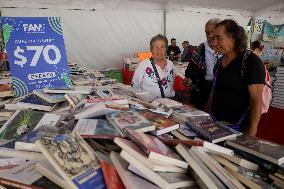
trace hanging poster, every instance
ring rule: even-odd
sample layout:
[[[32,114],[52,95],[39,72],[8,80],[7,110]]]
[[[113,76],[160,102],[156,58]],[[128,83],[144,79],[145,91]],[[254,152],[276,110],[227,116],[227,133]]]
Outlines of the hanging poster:
[[[264,34],[271,36],[284,36],[284,24],[280,25],[273,25],[266,21],[263,23],[265,24],[264,27]]]
[[[2,21],[1,23],[6,51],[8,55],[8,59],[11,71],[13,88],[16,96],[22,96],[32,92],[34,90],[43,88],[48,85],[65,86],[71,85],[70,74],[68,66],[60,18],[58,17],[2,17]]]
[[[263,29],[263,20],[259,19],[255,19],[254,21],[253,30],[253,34],[261,34]]]

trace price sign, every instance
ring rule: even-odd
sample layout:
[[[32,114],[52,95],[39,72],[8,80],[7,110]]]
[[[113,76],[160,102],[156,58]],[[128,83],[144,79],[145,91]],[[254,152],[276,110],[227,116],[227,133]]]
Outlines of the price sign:
[[[5,44],[12,76],[13,87],[17,96],[25,95],[36,89],[41,89],[48,85],[66,86],[71,84],[70,77],[70,72],[68,66],[60,18],[56,17],[42,17],[38,18],[34,17],[2,17],[2,22],[1,22],[4,40]]]
[[[34,51],[34,54],[31,61],[30,66],[34,66],[33,67],[37,66],[37,64],[42,53],[43,53],[44,61],[48,64],[57,64],[60,62],[61,58],[60,50],[54,45],[48,45],[46,46],[27,46],[26,49],[29,50]],[[26,64],[28,60],[27,59],[23,54],[25,53],[25,50],[18,46],[17,46],[15,50],[14,51],[14,55],[17,59],[13,63],[22,67]],[[54,52],[55,54],[55,58],[53,61],[49,56],[49,52],[50,50]]]

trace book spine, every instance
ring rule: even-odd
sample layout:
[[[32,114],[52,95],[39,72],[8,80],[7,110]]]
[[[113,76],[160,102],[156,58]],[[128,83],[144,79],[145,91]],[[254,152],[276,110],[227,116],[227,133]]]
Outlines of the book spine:
[[[37,163],[36,166],[36,170],[41,174],[59,186],[63,188],[67,188],[66,185],[65,181],[59,177],[54,173],[49,170],[39,163]]]
[[[150,150],[146,147],[140,142],[139,143],[139,139],[138,141],[133,135],[130,135],[132,134],[128,132],[127,129],[122,130],[124,131],[124,132],[130,140],[137,144],[142,150],[144,153],[149,154],[150,154]]]
[[[44,189],[44,188],[33,185],[28,185],[21,183],[17,182],[2,178],[0,178],[0,185],[1,185],[14,188],[25,189]]]
[[[187,146],[203,146],[204,142],[202,141],[188,140],[172,139],[160,139],[161,141],[167,145],[174,145],[183,144]]]
[[[119,176],[117,171],[113,165],[112,164],[102,160],[101,159],[100,163],[102,170],[105,182],[106,185],[108,189],[125,189],[125,188]]]

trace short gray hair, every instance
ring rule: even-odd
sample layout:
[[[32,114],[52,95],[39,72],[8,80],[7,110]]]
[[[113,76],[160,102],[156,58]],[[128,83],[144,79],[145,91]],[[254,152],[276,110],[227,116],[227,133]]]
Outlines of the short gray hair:
[[[161,34],[159,34],[153,37],[152,38],[150,42],[150,49],[152,52],[154,42],[155,42],[159,40],[163,40],[165,43],[167,49],[168,45],[168,41],[167,38],[163,35]]]
[[[189,45],[189,42],[188,41],[184,41],[183,40],[182,45]]]
[[[220,20],[222,19],[217,18],[213,18],[209,20],[208,20],[205,25],[205,27],[209,25],[213,25],[215,26],[222,21]]]

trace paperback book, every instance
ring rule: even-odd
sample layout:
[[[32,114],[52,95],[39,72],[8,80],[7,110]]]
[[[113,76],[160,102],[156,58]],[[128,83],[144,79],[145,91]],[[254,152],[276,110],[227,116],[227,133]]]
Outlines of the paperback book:
[[[111,151],[110,157],[123,183],[127,189],[139,189],[143,188],[152,189],[159,189],[161,188],[157,186],[135,174],[127,170],[128,164],[128,162],[123,159],[118,153],[113,151],[112,153]]]
[[[44,125],[54,126],[60,121],[61,117],[61,116],[53,114],[36,111],[26,110],[17,110],[10,118],[0,129],[0,139],[5,140],[10,140],[17,139],[33,130],[37,129]]]
[[[187,122],[187,126],[188,126],[195,132],[206,140],[210,141],[208,142],[217,143],[223,141],[227,139],[231,139],[236,137],[238,135],[231,130],[229,128],[223,127],[213,121],[211,117],[205,116],[201,116],[203,117],[197,117],[191,118],[191,120]]]
[[[84,138],[90,138],[113,139],[118,136],[120,136],[118,132],[108,121],[101,119],[79,119],[73,131],[79,134]]]
[[[50,103],[34,94],[30,94],[23,99],[18,102],[17,103],[18,106],[25,108],[40,110],[45,111],[52,111],[53,109],[56,105],[56,103]]]
[[[103,176],[102,171],[99,164],[99,160],[91,148],[78,134],[74,133],[69,133],[71,134],[60,135],[53,138],[42,138],[37,140],[36,144],[43,154],[68,184],[70,188],[99,189],[106,189]]]
[[[121,136],[125,136],[125,134],[123,132],[124,129],[127,128],[141,132],[146,132],[155,130],[155,125],[153,124],[148,120],[144,117],[138,112],[134,110],[129,110],[127,111],[122,111],[111,113],[106,115],[106,117],[109,121],[117,130],[119,132]]]
[[[145,134],[146,133],[137,132],[130,129],[125,129],[125,131],[128,137],[133,141],[147,154],[149,159],[153,159],[157,160],[186,169],[188,166],[188,164],[182,160],[179,156],[166,145],[157,138],[157,137]]]
[[[159,135],[164,134],[177,129],[179,128],[179,123],[176,122],[169,118],[167,118],[161,115],[150,111],[146,109],[141,109],[143,110],[137,110],[138,113],[153,124],[155,127],[155,131],[152,132],[156,135]]]
[[[242,136],[238,136],[235,140],[227,140],[226,143],[229,146],[231,146],[238,149],[246,152],[273,163],[280,165],[284,163],[284,146],[261,139],[254,137],[253,137],[246,135],[240,135]]]
[[[133,142],[129,140],[116,137],[114,140],[114,142],[124,150],[133,156],[149,168],[154,171],[159,172],[178,172],[183,173],[187,170],[167,163],[163,162],[157,160],[149,159],[147,154],[140,149],[138,145],[137,145]]]
[[[33,93],[34,94],[50,103],[57,103],[65,101],[64,95],[62,94],[54,94],[46,93],[42,90],[44,89],[39,89],[41,90],[34,90]]]

